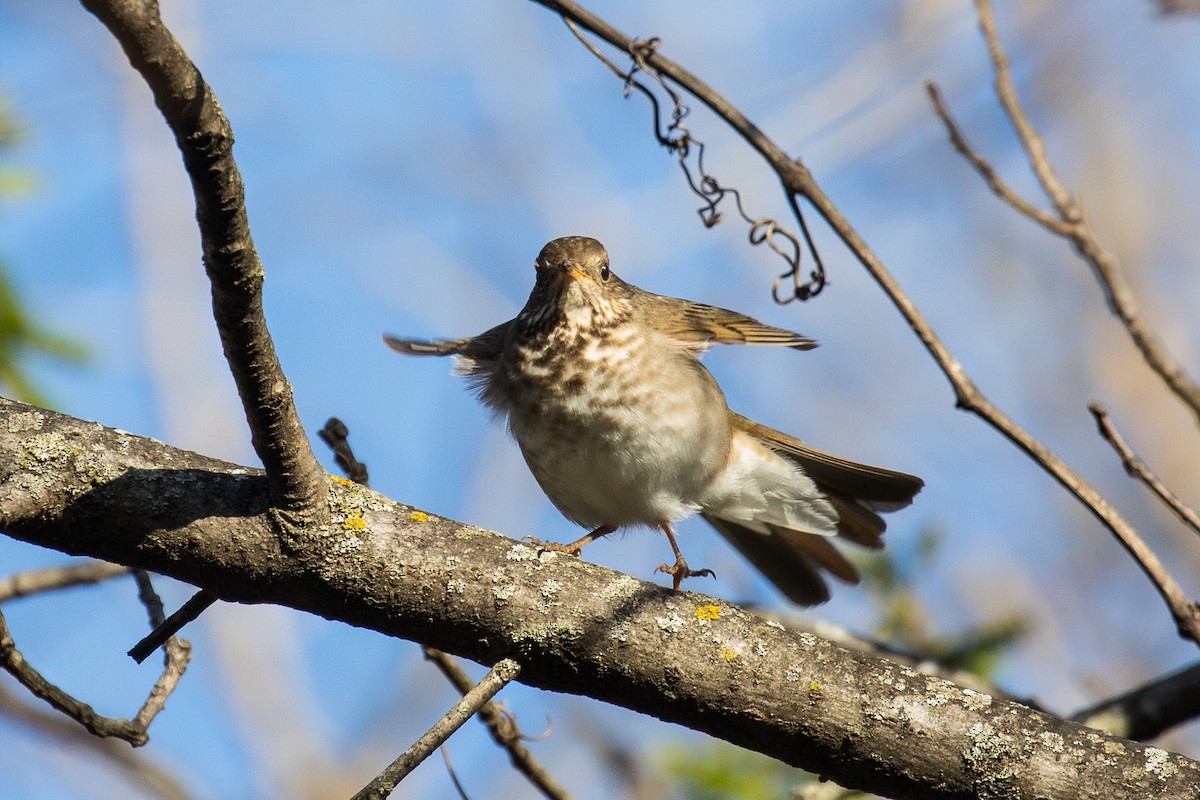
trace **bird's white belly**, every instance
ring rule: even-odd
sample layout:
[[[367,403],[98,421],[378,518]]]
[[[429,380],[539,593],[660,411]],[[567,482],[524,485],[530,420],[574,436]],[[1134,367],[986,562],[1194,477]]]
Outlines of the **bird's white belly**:
[[[563,360],[555,375],[529,376],[543,379],[524,383],[525,398],[510,407],[509,425],[535,477],[555,505],[569,518],[584,526],[654,524],[680,519],[698,510],[699,501],[725,463],[729,440],[727,409],[719,387],[690,354],[663,348],[619,331],[601,344],[592,343],[575,357]],[[537,409],[532,413],[521,411],[521,407]]]

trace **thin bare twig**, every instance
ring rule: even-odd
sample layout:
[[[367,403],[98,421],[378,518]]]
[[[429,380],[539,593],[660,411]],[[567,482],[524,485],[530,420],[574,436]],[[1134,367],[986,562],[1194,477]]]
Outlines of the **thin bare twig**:
[[[1101,403],[1091,403],[1089,409],[1096,421],[1100,434],[1112,447],[1121,459],[1124,468],[1129,475],[1138,479],[1157,496],[1164,505],[1178,518],[1195,532],[1200,533],[1200,515],[1170,490],[1165,484],[1132,449],[1120,435],[1110,421],[1107,409]]]
[[[184,626],[198,618],[203,612],[219,599],[207,589],[201,589],[190,598],[172,615],[158,623],[150,633],[131,648],[127,654],[138,663],[142,663],[156,650],[172,639]]]
[[[499,691],[519,674],[520,666],[512,659],[504,659],[496,664],[483,679],[464,696],[450,711],[363,789],[353,796],[353,800],[383,800],[388,797],[400,781],[445,741]]]
[[[152,688],[145,702],[132,720],[105,717],[96,713],[89,705],[78,700],[51,683],[26,661],[16,646],[4,616],[0,612],[0,665],[33,694],[76,721],[95,736],[120,738],[137,747],[148,742],[148,727],[164,706],[167,698],[177,686],[190,658],[191,646],[186,642],[172,639],[164,656],[164,670]],[[117,570],[105,562],[92,562],[15,575],[6,580],[5,595],[0,595],[1,600],[29,593],[102,580],[129,572],[127,568]],[[152,587],[147,573],[142,570],[133,570],[139,589],[139,596],[147,607],[152,624],[162,619],[162,604]]]
[[[130,720],[106,717],[96,713],[91,706],[76,699],[50,682],[28,663],[16,647],[4,615],[0,611],[0,666],[33,694],[64,714],[80,723],[85,729],[96,736],[121,738],[136,747],[146,744],[148,735],[144,726]]]
[[[974,0],[980,25],[983,32],[992,62],[995,77],[994,88],[1000,103],[1022,143],[1034,172],[1045,193],[1067,222],[1082,222],[1082,213],[1073,196],[1059,178],[1048,160],[1043,141],[1022,108],[1012,79],[1007,56],[997,34],[995,20],[989,0]]]
[[[1200,644],[1200,614],[1133,528],[1090,483],[997,407],[982,393],[887,268],[824,192],[801,161],[791,157],[715,89],[656,49],[645,57],[648,64],[708,106],[756,150],[779,176],[786,194],[804,196],[863,265],[899,311],[950,382],[958,407],[976,414],[1033,459],[1107,527],[1150,578],[1172,614],[1180,634]],[[533,0],[626,51],[636,45],[636,41],[571,0]],[[1200,399],[1195,406],[1200,414]]]
[[[486,725],[494,740],[508,751],[514,768],[527,778],[544,796],[553,800],[567,800],[571,795],[553,779],[522,743],[522,733],[511,714],[502,710],[497,703],[489,701],[480,708],[478,715],[481,721]],[[464,696],[471,690],[472,682],[453,657],[435,648],[423,647],[423,653]]]
[[[0,578],[0,603],[38,593],[81,585],[98,583],[129,574],[131,568],[106,562],[89,560],[84,562],[37,570],[19,572],[4,578]]]
[[[148,795],[168,800],[190,800],[191,794],[175,775],[151,761],[144,751],[132,750],[126,745],[113,739],[97,738],[65,716],[20,701],[2,685],[0,685],[0,714],[9,720],[15,721],[33,731],[44,740],[48,738],[62,746],[76,747],[109,763],[124,777],[135,784]]]
[[[171,636],[164,644],[163,672],[152,688],[145,702],[133,720],[144,728],[148,728],[152,721],[163,709],[167,699],[177,686],[190,660],[192,649],[190,642]],[[147,610],[150,625],[156,628],[164,623],[164,610],[162,602],[152,585],[149,572],[137,568],[133,573],[139,589],[139,598]]]
[[[927,81],[925,86],[936,113],[946,127],[951,143],[960,154],[964,156],[984,179],[991,190],[1012,207],[1038,224],[1061,236],[1069,236],[1073,229],[1072,225],[1045,211],[1038,208],[1022,197],[1000,177],[989,161],[972,148],[945,103],[938,85],[933,81]]]
[[[461,800],[469,800],[468,796],[458,777],[449,754],[449,750],[446,744],[444,743],[438,748],[443,759],[444,764],[458,795]]]
[[[995,75],[995,91],[1002,107],[1021,141],[1031,168],[1054,207],[1057,217],[1040,210],[1018,195],[999,178],[989,163],[969,146],[934,85],[927,85],[935,111],[946,127],[952,144],[975,168],[998,196],[1016,210],[1057,235],[1068,240],[1091,269],[1113,314],[1119,319],[1144,360],[1178,399],[1200,420],[1200,388],[1146,323],[1132,291],[1113,255],[1102,246],[1090,224],[1082,202],[1068,190],[1049,161],[1044,144],[1020,103],[1011,74],[1007,56],[999,39],[990,0],[975,0],[979,21],[990,55]]]

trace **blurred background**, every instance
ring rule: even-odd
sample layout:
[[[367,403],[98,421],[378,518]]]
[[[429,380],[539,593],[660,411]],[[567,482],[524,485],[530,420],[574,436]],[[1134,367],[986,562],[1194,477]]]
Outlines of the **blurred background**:
[[[507,534],[565,541],[579,535],[542,497],[513,444],[441,360],[400,359],[382,346],[381,334],[456,338],[513,317],[532,286],[532,259],[548,239],[576,233],[602,239],[618,275],[647,289],[733,308],[821,340],[815,352],[722,348],[706,357],[736,410],[838,454],[922,475],[928,485],[911,509],[890,518],[888,559],[865,562],[871,580],[812,611],[790,608],[700,521],[681,526],[688,559],[719,574],[697,590],[943,653],[966,641],[996,684],[1066,714],[1193,660],[1152,588],[1107,532],[1024,456],[974,417],[955,411],[947,382],[864,271],[811,214],[831,284],[815,301],[776,306],[769,289],[783,262],[754,246],[730,206],[721,225],[706,230],[676,162],[652,139],[650,110],[577,42],[557,17],[531,2],[347,3],[169,0],[163,14],[215,90],[234,127],[253,233],[267,272],[267,319],[319,458],[338,471],[314,432],[334,414],[346,422],[375,489],[408,504]],[[1200,504],[1197,425],[1143,365],[1071,249],[1002,205],[950,147],[922,87],[935,78],[968,136],[1015,188],[1042,205],[1024,158],[992,94],[990,65],[971,5],[963,0],[743,3],[610,0],[592,9],[632,36],[662,36],[662,52],[707,80],[807,167],[897,277],[985,394],[1100,487],[1135,524],[1193,597],[1200,593],[1197,541],[1132,483],[1096,432],[1085,404],[1102,400],[1129,441],[1185,500]],[[55,409],[232,461],[257,463],[212,322],[189,189],[175,146],[145,87],[103,27],[76,3],[10,0],[0,5],[0,254],[12,320],[0,369],[4,393],[39,397]],[[139,756],[167,780],[154,785],[102,751],[53,734],[9,705],[0,710],[0,794],[15,797],[335,798],[349,796],[443,713],[456,695],[413,645],[279,608],[219,604],[186,630],[195,658]],[[1194,223],[1200,215],[1200,16],[1161,14],[1151,1],[1099,0],[1083,3],[998,2],[997,14],[1019,92],[1065,182],[1082,197],[1102,242],[1116,254],[1159,334],[1194,376],[1200,372],[1200,273]],[[528,732],[553,731],[530,748],[577,797],[770,797],[799,779],[717,746],[701,735],[586,700],[511,686],[500,695]],[[131,716],[158,673],[154,658],[139,668],[123,654],[145,631],[145,614],[128,579],[5,605],[18,647],[49,678],[108,715]],[[688,127],[706,146],[706,170],[742,192],[750,214],[790,218],[776,181],[745,144],[696,106]],[[473,798],[535,796],[473,722],[448,745],[459,778]],[[591,546],[587,558],[648,580],[668,551],[662,536],[636,531]],[[60,564],[66,556],[0,538],[0,574]],[[453,796],[442,760],[432,758],[398,789],[398,798]],[[1200,737],[1192,724],[1159,742],[1196,758]],[[192,588],[160,577],[156,584],[172,610]],[[36,704],[3,675],[0,688],[28,706]]]

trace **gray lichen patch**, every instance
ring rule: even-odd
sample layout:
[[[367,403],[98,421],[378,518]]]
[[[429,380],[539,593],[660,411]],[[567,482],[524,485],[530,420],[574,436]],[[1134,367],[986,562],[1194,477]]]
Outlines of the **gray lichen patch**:
[[[97,442],[83,447],[77,438],[54,430],[32,436],[23,441],[20,450],[19,467],[24,470],[49,476],[51,480],[63,480],[65,472],[87,484],[93,485],[113,480],[121,474],[122,470],[109,462],[105,457],[107,449]]]
[[[9,433],[20,433],[30,431],[41,430],[44,426],[46,420],[45,415],[37,411],[27,411],[25,412],[13,412],[8,414],[6,421],[7,429]]]

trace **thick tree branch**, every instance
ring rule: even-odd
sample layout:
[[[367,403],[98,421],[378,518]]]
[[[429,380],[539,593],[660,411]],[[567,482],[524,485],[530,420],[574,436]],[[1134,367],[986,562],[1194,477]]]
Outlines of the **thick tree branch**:
[[[25,541],[164,573],[200,585],[225,600],[277,603],[423,643],[490,665],[510,656],[522,665],[521,680],[529,685],[593,697],[696,729],[825,775],[843,785],[895,797],[948,798],[1077,796],[1084,786],[1109,798],[1190,798],[1200,778],[1200,765],[1180,756],[1107,736],[1064,720],[790,630],[726,603],[689,592],[677,592],[401,505],[346,481],[329,479],[326,501],[332,522],[304,531],[305,547],[283,548],[269,518],[269,489],[261,472],[171,448],[165,444],[9,401],[0,403],[0,528]]]
[[[193,187],[205,266],[211,282],[214,314],[225,354],[235,380],[250,427],[255,450],[266,470],[274,508],[281,515],[285,534],[288,522],[304,525],[324,523],[324,473],[315,458],[295,410],[291,389],[278,361],[262,310],[263,267],[255,250],[246,213],[242,180],[232,154],[234,135],[214,93],[160,17],[158,3],[153,0],[82,0],[83,5],[109,29],[152,91],[156,103],[173,132]]]
[[[800,160],[791,158],[723,96],[683,67],[662,55],[659,48],[639,50],[643,62],[688,91],[723,119],[757,151],[780,178],[789,202],[799,195],[810,202],[863,265],[899,311],[951,383],[958,407],[976,414],[1034,460],[1073,495],[1115,536],[1152,582],[1170,611],[1180,635],[1200,644],[1200,611],[1137,533],[1136,529],[1083,477],[997,407],[979,389],[875,253],[822,190]],[[639,43],[571,0],[533,0],[594,33],[623,51],[633,52]]]
[[[193,188],[205,267],[211,283],[213,311],[224,352],[240,396],[256,453],[266,469],[274,521],[286,543],[299,528],[327,523],[327,509],[323,504],[325,473],[316,460],[295,408],[291,388],[278,360],[263,312],[262,297],[264,271],[253,244],[244,202],[244,186],[232,152],[234,135],[213,91],[163,21],[157,0],[81,0],[82,4],[108,28],[153,93],[154,99],[175,137]],[[176,614],[155,629],[129,652],[139,663],[216,600],[202,592],[189,601],[186,614]]]

